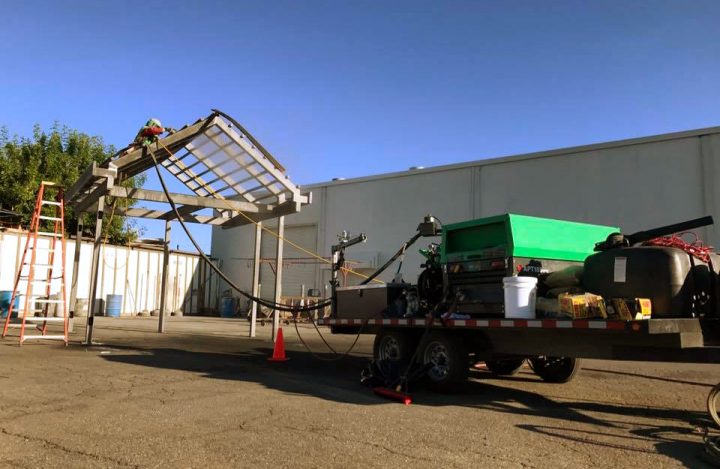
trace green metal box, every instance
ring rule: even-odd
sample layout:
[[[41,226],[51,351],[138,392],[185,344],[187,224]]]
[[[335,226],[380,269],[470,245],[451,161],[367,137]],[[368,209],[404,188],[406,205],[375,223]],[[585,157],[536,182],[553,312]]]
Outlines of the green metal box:
[[[619,228],[511,214],[504,215],[445,225],[442,234],[441,257],[449,294],[457,298],[458,312],[486,316],[502,316],[504,311],[502,278],[507,276],[520,275],[538,276],[542,273],[557,271],[572,265],[580,265],[593,251],[595,243],[605,240],[610,233],[618,232]]]
[[[486,258],[496,258],[498,251],[502,251],[505,257],[518,257],[583,262],[593,251],[595,243],[602,241],[611,233],[620,231],[618,227],[611,227],[513,214],[504,214],[497,216],[478,219],[444,226],[442,236],[441,261],[445,263]]]

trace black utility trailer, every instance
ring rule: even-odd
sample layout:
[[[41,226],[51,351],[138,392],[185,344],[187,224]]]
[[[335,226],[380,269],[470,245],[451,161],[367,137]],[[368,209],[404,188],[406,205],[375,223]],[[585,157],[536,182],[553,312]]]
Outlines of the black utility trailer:
[[[467,376],[468,364],[473,361],[497,363],[544,357],[558,357],[575,359],[574,369],[564,372],[552,370],[541,377],[549,381],[566,382],[579,370],[579,358],[644,361],[700,363],[720,363],[720,319],[656,319],[633,321],[542,319],[370,319],[362,320],[325,318],[318,324],[329,326],[337,333],[361,333],[375,334],[374,359],[409,360],[419,345],[420,360],[436,364],[431,373],[436,388],[443,389],[451,386]],[[419,343],[424,334],[425,344]],[[512,374],[507,371],[497,374]]]
[[[718,271],[713,266],[691,261],[695,267],[687,276],[695,287],[689,293],[684,289],[667,290],[682,304],[693,306],[681,311],[660,310],[657,318],[638,320],[547,318],[527,319],[503,318],[503,299],[497,300],[498,278],[511,275],[540,273],[550,264],[553,268],[559,259],[571,265],[593,253],[593,245],[588,243],[599,233],[610,233],[606,242],[595,246],[596,251],[606,249],[606,243],[621,243],[608,247],[624,261],[636,252],[634,236],[642,240],[712,223],[709,217],[627,236],[612,232],[611,228],[507,215],[442,227],[430,215],[418,227],[418,233],[401,247],[397,254],[359,286],[340,288],[335,274],[333,280],[333,309],[331,317],[319,320],[319,324],[329,326],[333,333],[374,334],[374,359],[410,364],[414,362],[427,366],[428,384],[439,391],[447,390],[467,379],[471,364],[483,361],[495,375],[513,375],[528,360],[534,372],[545,381],[559,383],[570,381],[580,369],[582,358],[658,362],[720,363],[720,311]],[[397,284],[371,285],[371,281],[421,236],[436,236],[442,233],[443,243],[423,252],[428,260],[416,285]],[[365,235],[349,240],[345,237],[333,250],[335,273],[342,268],[344,248],[365,240]],[[720,391],[720,384],[710,394],[707,405],[714,420],[720,426],[714,402]],[[555,237],[540,244],[533,236],[539,228]],[[405,297],[404,307],[396,308],[394,303],[400,290]],[[628,269],[628,275],[644,275]],[[571,240],[562,237],[572,231]]]

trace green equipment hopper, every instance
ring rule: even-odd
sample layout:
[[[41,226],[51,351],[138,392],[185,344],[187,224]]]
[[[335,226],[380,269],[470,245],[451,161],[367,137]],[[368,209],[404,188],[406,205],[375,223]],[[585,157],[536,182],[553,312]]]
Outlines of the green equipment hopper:
[[[605,240],[610,233],[619,232],[620,228],[513,214],[505,214],[443,226],[442,257],[443,263],[482,258],[483,253],[493,254],[496,249],[504,250],[506,256],[583,262],[593,251],[595,243]]]
[[[441,261],[447,271],[447,280],[450,291],[459,298],[459,309],[466,313],[494,315],[502,314],[503,292],[502,277],[517,275],[537,276],[542,273],[560,270],[571,265],[581,265],[587,257],[593,253],[595,243],[605,240],[610,233],[619,232],[619,228],[513,214],[504,214],[497,216],[445,225],[442,232]]]

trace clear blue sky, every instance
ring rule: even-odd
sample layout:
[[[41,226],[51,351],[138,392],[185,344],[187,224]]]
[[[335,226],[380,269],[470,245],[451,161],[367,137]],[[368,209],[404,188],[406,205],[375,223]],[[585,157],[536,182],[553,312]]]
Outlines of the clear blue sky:
[[[125,145],[148,117],[159,117],[165,124],[178,127],[219,108],[239,119],[287,168],[291,179],[301,184],[443,164],[709,126],[720,125],[720,2],[716,1],[375,1],[34,1],[0,0],[3,22],[0,32],[0,122],[19,135],[30,135],[34,122],[47,127],[56,120],[120,147]],[[197,227],[204,248],[210,248],[210,228]],[[161,224],[148,223],[146,236],[162,236]],[[179,228],[174,229],[174,244],[190,249]],[[159,188],[152,177],[145,187]]]

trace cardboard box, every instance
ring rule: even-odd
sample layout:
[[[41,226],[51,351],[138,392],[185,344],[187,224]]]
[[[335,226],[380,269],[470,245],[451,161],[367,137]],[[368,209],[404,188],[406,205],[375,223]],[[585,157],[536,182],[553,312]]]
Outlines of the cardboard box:
[[[559,295],[558,299],[561,312],[575,319],[607,318],[607,313],[604,300],[601,296],[586,293],[581,295],[563,294]]]
[[[608,314],[611,319],[630,320],[639,320],[650,319],[652,316],[652,305],[650,299],[642,298],[612,298],[608,305]]]

